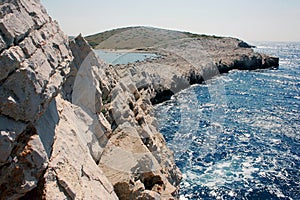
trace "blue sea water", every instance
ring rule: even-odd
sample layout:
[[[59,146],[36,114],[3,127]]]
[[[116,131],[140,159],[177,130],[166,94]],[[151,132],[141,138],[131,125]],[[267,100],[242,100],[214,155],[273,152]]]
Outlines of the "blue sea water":
[[[257,43],[257,51],[280,57],[280,65],[279,70],[234,71],[218,76],[202,85],[195,85],[177,94],[169,101],[156,106],[156,116],[159,122],[159,129],[163,133],[170,148],[174,151],[176,162],[183,174],[183,180],[181,184],[180,199],[287,199],[300,200],[300,43]]]
[[[98,50],[94,50],[95,52],[99,57],[100,58],[106,62],[106,63],[115,65],[120,64],[125,64],[132,63],[140,61],[143,61],[147,59],[153,59],[158,57],[158,55],[153,53],[132,52],[110,51]]]

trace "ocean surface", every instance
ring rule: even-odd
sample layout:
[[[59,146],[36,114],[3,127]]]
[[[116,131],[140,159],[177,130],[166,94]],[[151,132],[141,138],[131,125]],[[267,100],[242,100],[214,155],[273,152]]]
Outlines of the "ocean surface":
[[[177,94],[169,101],[156,106],[156,115],[160,124],[159,129],[164,135],[169,146],[175,153],[176,162],[183,174],[183,179],[180,192],[180,199],[260,199],[264,200],[271,199],[287,199],[300,200],[300,43],[256,43],[256,51],[278,56],[280,60],[279,70],[235,71],[216,77],[202,85],[195,85]]]

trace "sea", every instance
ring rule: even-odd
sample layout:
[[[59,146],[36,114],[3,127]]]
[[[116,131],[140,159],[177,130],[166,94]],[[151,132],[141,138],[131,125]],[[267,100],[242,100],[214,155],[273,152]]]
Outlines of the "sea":
[[[177,165],[182,172],[183,178],[179,195],[181,200],[211,199],[262,200],[300,200],[300,43],[259,42],[253,44],[257,46],[254,51],[280,57],[280,65],[278,69],[269,69],[250,71],[241,71],[235,70],[218,76],[200,85],[194,85],[173,96],[172,99],[155,107],[155,114],[159,123],[159,129],[164,136],[169,147],[173,150]]]

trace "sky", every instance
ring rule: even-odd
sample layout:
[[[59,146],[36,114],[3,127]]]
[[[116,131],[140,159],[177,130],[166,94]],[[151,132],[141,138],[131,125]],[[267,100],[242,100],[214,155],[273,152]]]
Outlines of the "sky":
[[[300,41],[300,0],[84,0],[40,0],[53,19],[57,20],[65,33],[69,35],[75,36],[81,33],[85,36],[119,27],[136,26],[149,26],[168,29],[187,31],[195,33],[223,36],[237,37],[246,41]]]

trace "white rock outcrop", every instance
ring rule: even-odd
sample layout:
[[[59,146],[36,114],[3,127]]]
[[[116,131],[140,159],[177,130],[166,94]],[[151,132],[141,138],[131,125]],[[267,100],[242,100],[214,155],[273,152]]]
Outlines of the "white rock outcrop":
[[[149,90],[138,90],[129,73],[106,65],[97,59],[94,53],[83,38],[79,36],[72,42],[71,49],[73,53],[80,52],[80,59],[76,59],[71,65],[70,76],[67,76],[66,84],[63,85],[63,95],[73,104],[81,108],[89,116],[88,120],[84,115],[78,112],[77,117],[83,119],[90,129],[80,132],[91,133],[91,140],[87,143],[87,147],[94,160],[114,187],[114,190],[120,199],[137,199],[142,198],[145,194],[149,195],[153,193],[163,199],[169,199],[176,195],[181,175],[173,160],[172,152],[167,147],[163,137],[152,124],[154,118],[150,113],[152,106],[150,100]]]
[[[111,184],[98,166],[97,163],[103,150],[99,142],[102,126],[96,124],[92,127],[97,116],[86,109],[89,107],[81,107],[71,103],[61,97],[63,84],[65,84],[72,64],[76,59],[74,54],[71,50],[67,36],[61,31],[57,23],[50,18],[38,0],[3,0],[0,5],[0,132],[0,199],[17,199],[21,198],[30,199],[118,199]],[[96,77],[101,76],[93,74],[90,78],[97,84]],[[75,88],[75,92],[85,88]],[[87,67],[94,69],[91,65]]]
[[[50,18],[38,0],[5,0],[0,3],[0,140],[0,199],[103,199],[107,200],[135,198],[173,198],[171,194],[176,193],[180,178],[180,173],[172,159],[172,154],[166,146],[162,136],[151,123],[153,118],[147,115],[147,106],[151,107],[148,91],[138,91],[130,76],[123,75],[98,60],[91,48],[81,36],[77,37],[74,41],[69,41],[67,37],[60,29],[57,23]]]

